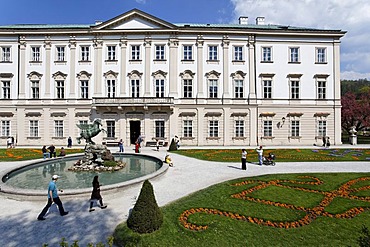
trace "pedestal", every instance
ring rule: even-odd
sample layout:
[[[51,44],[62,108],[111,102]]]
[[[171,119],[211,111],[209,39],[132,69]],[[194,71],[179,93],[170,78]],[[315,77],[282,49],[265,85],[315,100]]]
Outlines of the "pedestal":
[[[351,145],[357,145],[357,137],[358,136],[354,135],[349,137],[349,141]]]

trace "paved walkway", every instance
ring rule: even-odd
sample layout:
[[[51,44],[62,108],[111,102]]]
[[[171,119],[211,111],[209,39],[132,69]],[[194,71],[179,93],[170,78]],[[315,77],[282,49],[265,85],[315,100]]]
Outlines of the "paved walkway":
[[[44,243],[57,247],[62,237],[66,238],[70,244],[75,240],[79,240],[80,246],[85,246],[89,243],[106,242],[106,238],[113,233],[116,226],[127,219],[129,209],[133,207],[141,188],[141,183],[127,188],[123,188],[115,192],[103,192],[102,195],[109,208],[102,210],[98,208],[93,212],[89,212],[89,196],[77,196],[73,198],[63,198],[62,193],[60,196],[66,210],[70,212],[66,217],[59,216],[57,209],[53,205],[45,221],[36,221],[37,216],[46,204],[46,197],[42,200],[26,200],[21,197],[14,199],[7,198],[4,194],[0,194],[0,245],[9,247],[30,246],[40,246]],[[249,163],[247,171],[240,170],[240,163],[226,163],[202,161],[177,155],[171,153],[175,166],[169,168],[165,174],[151,180],[158,204],[162,206],[211,185],[236,178],[261,175],[265,174],[286,173],[335,172],[370,172],[370,162],[363,162],[283,163],[278,162],[275,167],[258,165]],[[143,148],[142,152],[163,159],[166,154],[164,148],[158,152],[151,148]],[[1,162],[0,171],[13,166],[13,162]],[[126,148],[126,152],[133,152],[133,150]]]

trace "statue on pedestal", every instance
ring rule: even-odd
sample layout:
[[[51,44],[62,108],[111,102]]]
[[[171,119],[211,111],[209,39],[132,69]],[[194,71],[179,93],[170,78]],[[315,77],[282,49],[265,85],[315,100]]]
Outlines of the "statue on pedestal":
[[[79,144],[81,143],[81,139],[85,139],[86,143],[89,144],[94,144],[96,143],[92,141],[92,138],[99,134],[102,130],[103,131],[107,132],[102,128],[99,127],[102,126],[101,120],[99,119],[95,119],[92,124],[81,124],[76,126],[81,129],[80,135],[81,136],[77,138],[78,145]]]

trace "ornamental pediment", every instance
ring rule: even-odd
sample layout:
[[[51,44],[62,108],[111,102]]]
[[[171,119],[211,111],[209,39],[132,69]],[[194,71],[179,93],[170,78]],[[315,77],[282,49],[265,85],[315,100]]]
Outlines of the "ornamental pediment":
[[[144,30],[149,29],[172,29],[176,27],[175,25],[144,12],[137,9],[132,10],[127,12],[95,26],[92,28],[97,30],[116,29],[120,30],[124,29]]]

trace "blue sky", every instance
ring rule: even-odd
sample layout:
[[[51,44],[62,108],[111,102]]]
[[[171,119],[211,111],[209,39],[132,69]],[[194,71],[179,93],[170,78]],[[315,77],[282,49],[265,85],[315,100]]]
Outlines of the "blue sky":
[[[248,16],[252,23],[257,16],[264,16],[266,24],[277,24],[318,28],[339,29],[347,31],[346,37],[342,38],[341,51],[341,79],[354,79],[365,78],[370,79],[370,47],[369,43],[370,37],[370,0],[364,0],[230,0],[188,0],[184,1],[174,0],[65,0],[61,1],[51,0],[3,0],[1,4],[2,9],[0,17],[0,25],[17,24],[91,24],[97,21],[105,21],[132,9],[136,8],[169,22],[174,23],[237,23],[238,16]]]

